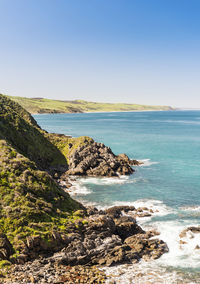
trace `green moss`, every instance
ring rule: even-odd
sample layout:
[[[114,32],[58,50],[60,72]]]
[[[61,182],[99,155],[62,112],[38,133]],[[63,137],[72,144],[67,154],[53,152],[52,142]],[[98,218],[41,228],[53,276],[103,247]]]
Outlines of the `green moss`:
[[[4,260],[0,261],[0,269],[2,269],[6,267],[10,267],[11,266],[11,262],[10,262],[7,260]]]
[[[49,134],[45,134],[45,135],[49,140],[53,144],[59,149],[66,159],[68,163],[69,162],[69,158],[77,148],[88,145],[94,142],[95,141],[91,138],[86,136],[82,136],[77,138],[75,138],[53,134],[47,133]]]
[[[58,186],[55,182],[46,172],[38,170],[34,162],[32,162],[17,152],[16,155],[8,155],[13,152],[13,149],[6,141],[0,140],[0,193],[1,197],[0,206],[0,230],[6,234],[16,250],[20,245],[20,241],[24,241],[28,236],[39,235],[44,239],[51,239],[53,229],[54,230],[61,231],[65,231],[69,222],[74,221],[73,212],[83,207],[79,203],[70,198],[70,196],[60,188]]]

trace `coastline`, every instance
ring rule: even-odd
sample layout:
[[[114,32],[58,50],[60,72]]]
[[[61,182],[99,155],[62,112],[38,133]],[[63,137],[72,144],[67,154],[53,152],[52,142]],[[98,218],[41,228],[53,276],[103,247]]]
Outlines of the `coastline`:
[[[153,184],[152,189],[147,186],[152,177],[156,180],[162,165],[155,166],[161,161],[158,157],[157,162],[146,160],[146,165],[142,166],[131,176],[135,169],[131,166],[141,165],[138,161],[129,159],[127,155],[123,154],[115,155],[110,148],[88,137],[70,138],[64,135],[54,134],[43,131],[34,119],[18,105],[13,104],[8,117],[5,97],[2,104],[4,124],[0,126],[3,139],[1,143],[1,171],[5,179],[2,189],[6,198],[2,200],[5,211],[9,208],[9,212],[15,212],[16,206],[8,194],[8,188],[14,195],[18,189],[17,213],[22,211],[22,215],[2,215],[2,222],[5,222],[7,231],[0,237],[3,244],[1,249],[6,255],[2,261],[2,265],[11,266],[11,277],[16,277],[16,283],[21,283],[21,279],[28,279],[26,283],[36,281],[45,283],[46,279],[50,279],[49,283],[54,283],[54,272],[65,277],[71,277],[65,270],[73,271],[77,269],[84,274],[90,273],[86,265],[92,267],[96,265],[105,269],[107,275],[113,271],[118,270],[115,282],[124,283],[131,278],[138,281],[143,281],[144,277],[140,273],[147,275],[149,266],[158,278],[159,272],[155,266],[164,268],[160,274],[167,273],[171,265],[176,272],[176,261],[180,267],[187,267],[189,262],[191,270],[197,266],[196,258],[199,253],[198,241],[200,229],[198,225],[198,221],[191,223],[191,211],[187,214],[186,209],[167,207],[163,200],[163,195],[154,194],[164,184],[158,183],[158,188]],[[89,193],[94,194],[92,198],[105,207],[98,208],[85,206],[69,197],[68,188],[73,196],[73,189],[69,178],[73,174],[85,180],[85,187],[87,191],[87,179],[94,185]],[[128,154],[134,157],[137,148],[138,140],[133,148],[134,136],[132,132],[129,143],[134,150]],[[20,221],[20,235],[15,229],[18,225],[8,227],[10,220],[16,222]],[[76,196],[79,200],[79,194],[82,189],[77,179],[77,184],[73,184],[75,190],[80,189]],[[14,186],[7,177],[11,178],[16,183],[20,180],[21,189]],[[130,275],[135,265],[138,269],[138,280],[135,275]],[[22,146],[31,144],[35,146],[27,151]],[[61,164],[61,158],[67,158],[67,164]],[[129,149],[125,145],[119,144],[119,149]],[[119,123],[115,132],[117,140],[119,132]],[[173,164],[169,161],[163,165],[169,165],[171,170]],[[96,277],[98,273],[93,271],[90,277]],[[127,189],[130,194],[123,199]],[[22,154],[17,152],[16,147],[21,149]],[[53,161],[57,162],[56,166],[51,167]],[[149,192],[145,199],[145,188]],[[144,199],[140,200],[136,197],[141,195]],[[130,184],[129,188],[120,185]],[[139,195],[133,195],[138,189]],[[26,220],[19,219],[25,215]],[[59,181],[67,183],[59,185]],[[32,269],[35,274],[30,276]],[[198,208],[193,214],[198,214]],[[14,255],[14,248],[18,253]],[[105,277],[101,275],[105,284]],[[52,160],[45,159],[50,156]],[[12,126],[12,131],[7,131]],[[8,176],[11,170],[12,176]],[[37,148],[38,144],[43,147]],[[12,135],[16,138],[14,142]],[[120,138],[124,139],[124,134]],[[43,171],[39,170],[42,166]],[[139,125],[141,130],[141,121]]]
[[[171,228],[161,226],[159,229],[159,221],[157,225],[149,221],[164,216],[175,214],[171,208],[167,208],[161,201],[145,200],[136,200],[132,202],[124,202],[112,203],[104,207],[95,205],[92,206],[97,206],[98,210],[106,210],[115,206],[133,206],[139,209],[141,215],[135,216],[138,224],[145,230],[158,230],[159,234],[158,237],[164,240],[169,247],[169,252],[161,256],[161,258],[150,260],[148,262],[142,259],[137,263],[132,264],[128,263],[124,264],[119,264],[109,267],[105,266],[100,268],[108,278],[105,283],[128,284],[158,283],[163,284],[173,284],[178,283],[183,284],[199,283],[200,277],[200,270],[189,266],[187,268],[187,261],[185,261],[183,266],[176,264],[175,266],[176,260],[175,258],[171,267],[170,262],[175,257],[184,256],[184,242],[186,241],[190,244],[190,233],[182,244],[182,240],[178,237],[181,232],[191,224],[190,221],[187,226],[182,224],[182,226],[174,231],[173,242],[171,245]],[[68,191],[73,196],[71,197],[76,198],[76,193],[74,196],[73,189]],[[91,203],[84,202],[84,206],[91,206]],[[183,208],[183,213],[190,208]],[[192,250],[195,252],[195,248],[193,244]],[[75,189],[76,182],[72,185]],[[144,212],[139,208],[145,208]],[[131,211],[129,216],[133,216]],[[194,228],[198,224],[193,224]],[[169,234],[165,234],[169,229]],[[196,249],[196,255],[198,255],[198,251]],[[195,207],[196,211],[200,209]],[[86,179],[90,179],[90,177],[86,177]],[[85,193],[90,195],[90,192]],[[176,247],[173,246],[176,242]],[[182,250],[181,255],[179,255],[181,250]],[[127,212],[125,215],[128,216]],[[194,210],[192,207],[191,210]]]
[[[50,114],[54,115],[59,114],[87,114],[104,113],[130,113],[134,112],[132,113],[139,112],[166,112],[171,111],[169,112],[174,111],[172,112],[176,111],[180,111],[177,109],[170,110],[170,109],[168,110],[139,110],[123,111],[100,111],[88,112],[90,111],[86,112],[61,112],[53,113],[49,112],[41,113],[31,113],[31,115],[41,115]]]

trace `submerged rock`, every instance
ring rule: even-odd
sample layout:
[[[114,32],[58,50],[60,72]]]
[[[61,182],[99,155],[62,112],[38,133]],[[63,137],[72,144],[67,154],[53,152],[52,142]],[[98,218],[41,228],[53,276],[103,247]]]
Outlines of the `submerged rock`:
[[[189,227],[183,230],[179,235],[180,238],[183,238],[187,236],[187,233],[191,233],[195,234],[200,233],[200,226],[196,227],[194,226],[190,226],[192,227]]]

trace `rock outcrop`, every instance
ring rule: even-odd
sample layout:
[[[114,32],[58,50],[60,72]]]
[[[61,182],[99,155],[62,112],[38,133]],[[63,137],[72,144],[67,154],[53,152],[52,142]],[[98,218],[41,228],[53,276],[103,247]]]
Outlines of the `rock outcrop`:
[[[54,232],[52,236],[54,239],[54,246],[51,244],[51,251],[40,236],[28,237],[21,251],[21,253],[16,260],[17,263],[24,263],[28,260],[34,259],[38,255],[46,256],[56,251],[49,259],[63,265],[105,265],[110,266],[115,264],[128,263],[133,263],[138,261],[142,258],[146,260],[158,258],[164,253],[168,251],[167,244],[158,239],[151,239],[158,233],[151,231],[145,232],[137,223],[135,219],[129,216],[122,216],[122,208],[118,216],[112,217],[102,210],[99,211],[95,208],[88,208],[86,215],[84,215],[84,211],[77,211],[76,215],[83,216],[76,221],[76,222],[69,225],[65,233]]]
[[[131,175],[134,171],[130,165],[137,165],[140,163],[135,160],[131,160],[124,154],[116,156],[109,147],[107,147],[102,143],[98,143],[93,141],[93,142],[85,146],[79,147],[70,155],[69,160],[69,169],[67,172],[68,175],[73,175],[96,176],[107,176],[109,177],[123,175]]]

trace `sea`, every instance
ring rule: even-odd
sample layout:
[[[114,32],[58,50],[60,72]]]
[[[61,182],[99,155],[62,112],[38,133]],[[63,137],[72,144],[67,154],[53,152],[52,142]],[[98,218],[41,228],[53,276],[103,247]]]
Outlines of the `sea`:
[[[133,205],[137,208],[143,206],[150,208],[154,211],[151,217],[138,218],[137,222],[145,229],[154,228],[160,232],[159,238],[165,241],[170,250],[160,258],[149,262],[142,261],[135,265],[122,265],[105,269],[106,273],[118,283],[126,284],[145,283],[200,283],[200,233],[188,232],[182,240],[179,235],[183,230],[191,226],[200,227],[200,111],[181,111],[160,111],[89,113],[67,114],[40,114],[34,116],[40,126],[49,132],[61,133],[75,137],[82,136],[90,136],[95,140],[109,146],[115,154],[125,153],[132,159],[137,159],[144,163],[140,166],[134,167],[135,173],[129,177],[123,176],[116,178],[80,178],[75,181],[72,196],[85,204],[93,205],[99,208],[104,208],[116,205]]]

